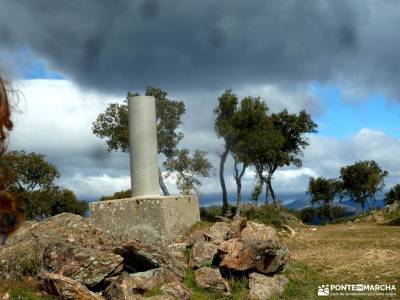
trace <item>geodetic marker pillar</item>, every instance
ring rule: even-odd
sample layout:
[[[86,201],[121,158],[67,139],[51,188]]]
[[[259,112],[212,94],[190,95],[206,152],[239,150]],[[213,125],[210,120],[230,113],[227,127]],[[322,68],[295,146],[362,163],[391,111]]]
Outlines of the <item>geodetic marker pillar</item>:
[[[131,174],[131,183],[132,197],[143,196],[160,196],[158,169],[157,152],[157,130],[156,117],[155,98],[152,96],[134,96],[128,98],[129,130],[130,158]]]

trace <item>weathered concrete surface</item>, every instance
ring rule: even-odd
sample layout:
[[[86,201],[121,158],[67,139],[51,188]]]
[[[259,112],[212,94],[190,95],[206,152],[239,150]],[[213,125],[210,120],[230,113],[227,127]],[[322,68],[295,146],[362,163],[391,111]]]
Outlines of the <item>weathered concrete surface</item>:
[[[153,96],[136,96],[128,98],[129,126],[129,135],[131,174],[131,183],[132,197],[148,195],[155,196],[160,194],[159,179],[157,159],[157,131],[155,99]]]
[[[144,241],[158,242],[159,241],[172,241],[177,238],[191,226],[200,220],[198,200],[195,196],[145,196],[114,200],[98,202],[93,202],[89,204],[90,217],[88,221],[113,235]]]

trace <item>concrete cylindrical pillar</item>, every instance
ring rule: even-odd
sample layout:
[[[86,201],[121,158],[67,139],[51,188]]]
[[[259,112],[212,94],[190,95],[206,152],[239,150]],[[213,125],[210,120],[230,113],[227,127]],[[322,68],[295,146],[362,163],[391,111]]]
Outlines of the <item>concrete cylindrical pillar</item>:
[[[132,196],[149,196],[160,195],[157,155],[157,128],[156,121],[155,98],[152,96],[135,96],[128,99],[129,129],[130,158],[131,174],[131,182]]]

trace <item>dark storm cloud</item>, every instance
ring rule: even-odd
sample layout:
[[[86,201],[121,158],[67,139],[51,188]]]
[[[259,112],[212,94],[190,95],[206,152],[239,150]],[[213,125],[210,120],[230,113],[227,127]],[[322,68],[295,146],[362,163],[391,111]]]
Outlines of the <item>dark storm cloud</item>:
[[[269,83],[291,86],[315,81],[346,84],[357,83],[358,89],[369,88],[385,91],[394,96],[399,95],[398,82],[400,44],[397,37],[400,9],[400,4],[394,1],[342,0],[329,1],[295,0],[258,1],[221,0],[187,1],[131,0],[109,1],[103,0],[67,1],[34,0],[0,1],[0,31],[1,47],[15,49],[26,48],[50,62],[51,66],[83,85],[104,90],[142,89],[151,84],[173,91],[197,88],[212,89]]]

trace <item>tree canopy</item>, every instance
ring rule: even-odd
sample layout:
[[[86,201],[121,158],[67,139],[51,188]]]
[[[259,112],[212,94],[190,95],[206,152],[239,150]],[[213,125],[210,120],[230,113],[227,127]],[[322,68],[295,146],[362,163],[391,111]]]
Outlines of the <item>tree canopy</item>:
[[[286,109],[281,112],[271,114],[269,118],[271,125],[266,125],[263,134],[264,138],[255,147],[253,162],[261,184],[266,183],[266,203],[268,200],[268,194],[270,194],[273,200],[275,205],[278,205],[274,191],[272,187],[272,179],[275,172],[279,167],[288,166],[292,164],[298,167],[301,167],[303,151],[308,145],[308,139],[306,134],[316,132],[317,124],[313,122],[311,116],[304,111],[297,114],[289,114]]]
[[[345,167],[341,168],[340,172],[341,176],[340,177],[342,181],[344,193],[352,200],[361,204],[363,211],[365,210],[365,206],[367,203],[369,210],[371,207],[370,200],[375,200],[375,195],[378,191],[382,191],[384,187],[384,179],[388,174],[388,172],[381,169],[380,167],[375,161],[371,160],[372,161],[361,161]]]
[[[400,184],[397,184],[391,188],[385,195],[384,202],[387,205],[392,204],[396,201],[400,201]]]
[[[176,180],[178,189],[183,193],[181,194],[189,195],[191,191],[198,192],[198,188],[201,184],[201,183],[198,177],[209,177],[209,172],[212,166],[205,156],[205,151],[195,150],[193,157],[190,157],[189,150],[187,149],[183,149],[179,151],[178,156],[168,159],[164,164],[164,165],[168,172],[167,177],[176,174]]]
[[[69,212],[79,214],[83,214],[87,208],[87,203],[83,201],[78,200],[75,195],[71,190],[63,189],[55,185],[55,181],[60,175],[56,167],[52,164],[45,160],[44,154],[28,153],[22,150],[20,151],[12,151],[5,154],[0,161],[0,176],[7,178],[6,185],[6,189],[12,192],[21,203],[25,217],[29,219],[48,217],[63,212]]]
[[[27,154],[24,150],[19,151],[10,151],[3,156],[0,162],[0,173],[2,177],[6,178],[6,189],[17,191],[33,192],[36,189],[43,189],[51,187],[56,178],[61,177],[56,167],[52,164],[46,161],[44,155],[40,154],[32,153]]]
[[[309,181],[307,193],[311,198],[311,203],[316,204],[321,204],[326,207],[328,211],[328,215],[331,221],[333,220],[333,215],[332,208],[334,199],[341,194],[341,183],[336,179],[326,179],[322,177],[315,177],[317,178],[310,177]]]

